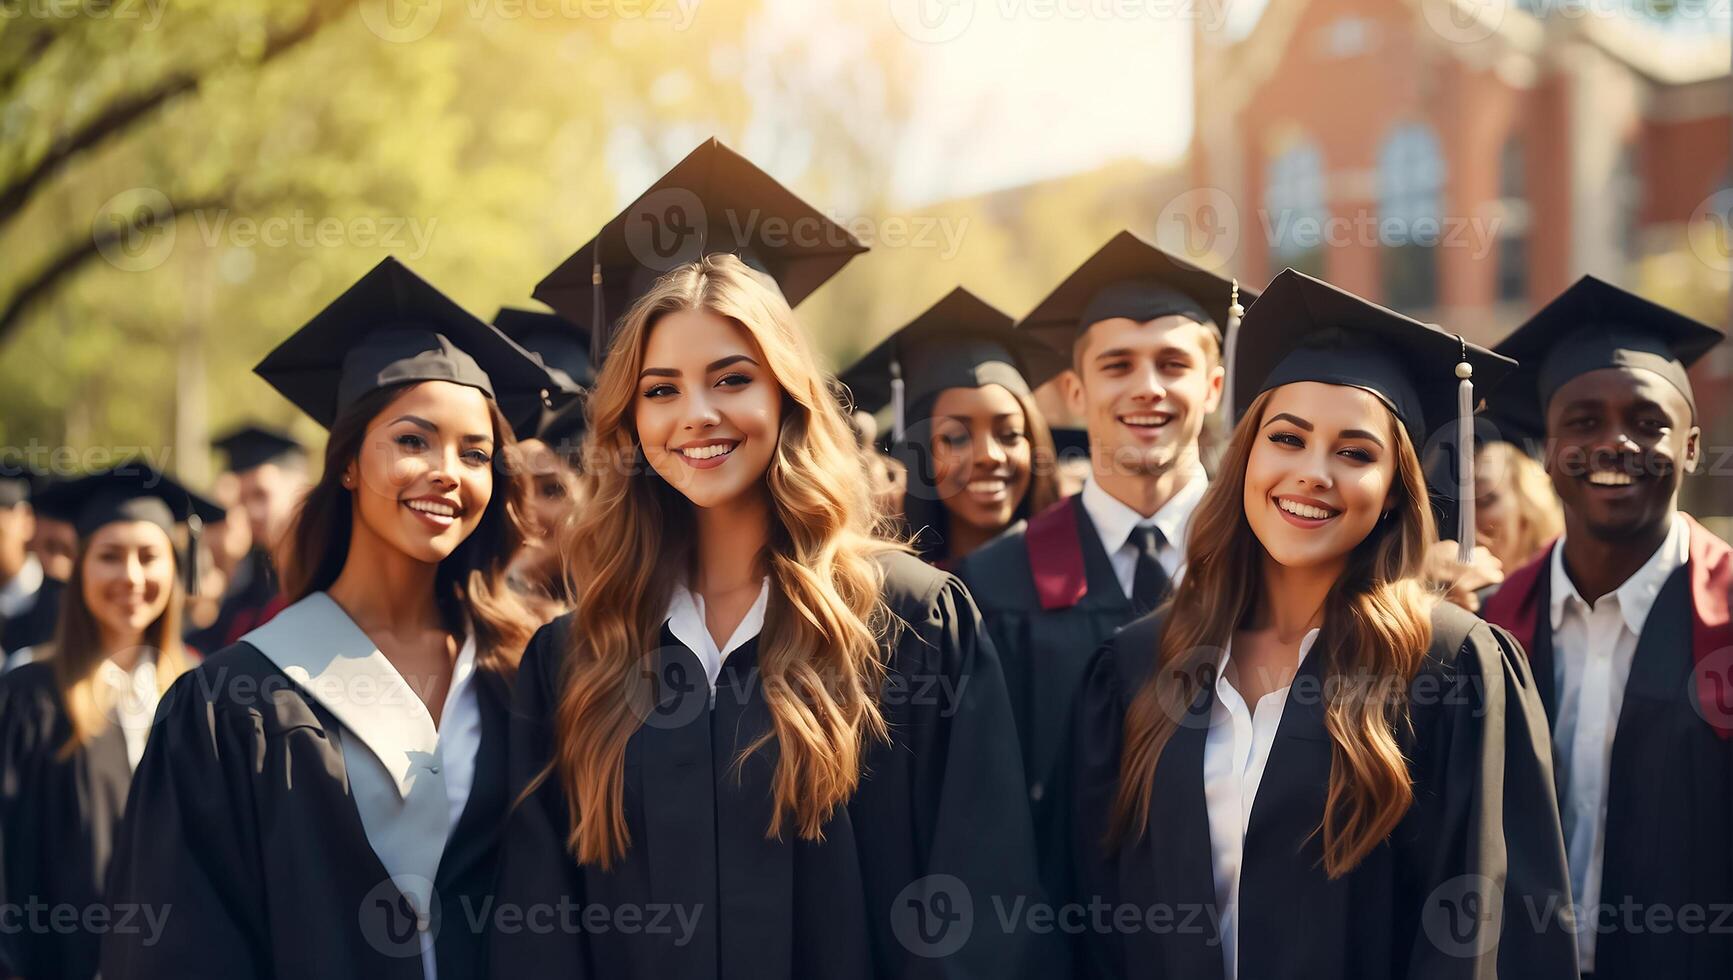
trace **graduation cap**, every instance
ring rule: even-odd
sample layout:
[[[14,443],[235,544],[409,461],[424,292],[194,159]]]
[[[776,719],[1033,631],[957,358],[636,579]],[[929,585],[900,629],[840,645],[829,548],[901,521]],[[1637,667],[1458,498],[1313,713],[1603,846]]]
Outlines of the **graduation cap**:
[[[1493,349],[1520,361],[1522,365],[1488,412],[1504,430],[1524,439],[1545,439],[1547,405],[1560,387],[1581,374],[1604,368],[1631,368],[1651,371],[1682,392],[1695,419],[1696,407],[1687,369],[1724,338],[1722,331],[1591,276],[1584,276],[1516,329]]]
[[[213,447],[226,455],[228,462],[227,470],[240,474],[268,463],[276,463],[305,456],[305,447],[287,433],[256,425],[246,425],[233,430],[212,442]]]
[[[594,385],[595,371],[589,355],[590,331],[556,314],[511,307],[501,307],[492,319],[493,325],[526,350],[538,356],[547,368],[570,382],[575,391],[576,387]]]
[[[388,257],[266,356],[253,371],[327,429],[349,406],[373,391],[404,383],[441,380],[477,388],[496,401],[508,419],[525,415],[552,401],[555,392],[571,387],[499,330],[472,315],[395,259]]]
[[[1224,351],[1229,351],[1245,307],[1258,297],[1254,290],[1242,289],[1236,279],[1225,279],[1147,243],[1128,231],[1121,231],[1079,266],[1016,325],[1019,330],[1032,331],[1056,350],[1071,352],[1077,339],[1092,325],[1105,319],[1126,318],[1142,323],[1167,315],[1182,315],[1222,330]],[[1228,361],[1230,384],[1233,373]]]
[[[20,459],[0,457],[0,508],[8,508],[30,501],[45,483],[45,477],[41,472]]]
[[[196,590],[198,581],[198,544],[204,525],[225,519],[224,507],[190,490],[172,478],[143,462],[131,462],[74,479],[59,482],[43,490],[34,504],[43,515],[70,523],[81,540],[114,521],[145,521],[172,533],[178,523],[188,528],[188,558],[181,565],[187,590]]]
[[[1087,428],[1057,425],[1051,429],[1056,455],[1062,459],[1077,457],[1089,458],[1090,452]]]
[[[1468,562],[1474,543],[1473,437],[1474,383],[1488,391],[1517,366],[1513,360],[1440,329],[1371,302],[1321,280],[1287,268],[1277,276],[1245,315],[1237,340],[1240,348],[1235,364],[1233,417],[1242,417],[1258,395],[1282,385],[1307,381],[1360,388],[1374,394],[1397,416],[1416,447],[1425,445],[1427,433],[1456,424],[1459,559]]]
[[[856,407],[874,414],[888,402],[893,406],[892,440],[901,441],[905,433],[907,406],[918,405],[949,388],[975,388],[996,383],[1023,397],[1068,367],[1068,358],[1034,337],[1014,331],[1012,318],[959,286],[863,356],[840,377],[853,394]]]
[[[659,276],[683,264],[720,252],[731,252],[774,281],[792,308],[868,247],[751,162],[712,138],[689,154],[538,284],[532,294],[569,320],[591,328],[591,362],[599,366],[604,359],[615,319],[650,289]]]

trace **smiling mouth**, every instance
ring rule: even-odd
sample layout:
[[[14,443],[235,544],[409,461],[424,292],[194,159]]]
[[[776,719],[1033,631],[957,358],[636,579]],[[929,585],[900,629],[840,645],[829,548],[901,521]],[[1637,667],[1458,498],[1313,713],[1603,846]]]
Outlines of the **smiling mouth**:
[[[447,527],[454,523],[461,511],[450,503],[430,500],[419,499],[405,501],[405,506],[427,522],[437,527]]]
[[[699,468],[709,468],[721,465],[731,453],[742,443],[738,440],[727,440],[683,447],[675,451],[689,465]]]
[[[1588,473],[1585,479],[1590,485],[1600,487],[1625,487],[1633,485],[1637,480],[1628,473],[1619,471],[1595,470]]]
[[[1169,413],[1152,412],[1121,415],[1116,418],[1123,424],[1134,429],[1151,430],[1158,430],[1164,427],[1172,420],[1173,416]]]
[[[1315,504],[1303,502],[1285,497],[1275,497],[1275,503],[1278,509],[1294,523],[1304,526],[1318,526],[1340,515],[1342,511]]]
[[[1001,496],[1008,491],[1009,483],[1007,479],[1001,477],[975,480],[968,483],[965,489],[972,495],[991,498]]]

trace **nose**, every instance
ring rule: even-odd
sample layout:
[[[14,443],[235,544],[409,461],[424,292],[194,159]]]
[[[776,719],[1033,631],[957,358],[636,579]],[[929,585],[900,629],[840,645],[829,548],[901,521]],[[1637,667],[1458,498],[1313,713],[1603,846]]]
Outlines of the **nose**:
[[[975,461],[977,468],[993,470],[997,469],[1005,463],[1007,456],[1005,449],[1000,443],[998,439],[990,436],[984,439],[977,440],[976,444],[980,447],[977,451]]]
[[[457,474],[461,465],[461,447],[451,443],[433,457],[435,461],[428,474],[429,481],[437,488],[444,490],[454,489],[458,484]]]
[[[1146,359],[1138,362],[1131,379],[1131,392],[1132,397],[1157,403],[1165,397],[1165,388],[1160,374],[1153,359]]]
[[[720,413],[705,389],[692,394],[686,401],[686,411],[682,420],[682,428],[687,431],[695,431],[714,427],[720,423]]]
[[[144,565],[137,554],[129,554],[125,562],[124,577],[127,584],[134,590],[141,590],[145,584],[145,576]]]
[[[1322,490],[1333,487],[1333,477],[1330,470],[1328,454],[1321,451],[1308,451],[1298,460],[1295,475],[1296,482],[1303,488]]]

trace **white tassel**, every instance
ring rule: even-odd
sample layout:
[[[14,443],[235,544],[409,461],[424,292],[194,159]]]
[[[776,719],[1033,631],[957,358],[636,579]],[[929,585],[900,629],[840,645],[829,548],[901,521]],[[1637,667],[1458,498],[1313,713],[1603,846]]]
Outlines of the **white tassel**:
[[[1222,410],[1226,430],[1231,432],[1235,424],[1234,376],[1237,341],[1244,310],[1239,301],[1237,278],[1232,281],[1230,303],[1223,341],[1224,383],[1222,401]]]
[[[1474,402],[1471,364],[1466,359],[1466,347],[1464,342],[1463,360],[1456,365],[1456,374],[1459,379],[1458,396],[1457,438],[1459,483],[1458,492],[1458,562],[1465,564],[1472,562],[1476,539],[1473,421]]]
[[[901,374],[900,363],[894,359],[890,364],[892,407],[892,433],[894,442],[903,442],[905,433],[904,383]]]

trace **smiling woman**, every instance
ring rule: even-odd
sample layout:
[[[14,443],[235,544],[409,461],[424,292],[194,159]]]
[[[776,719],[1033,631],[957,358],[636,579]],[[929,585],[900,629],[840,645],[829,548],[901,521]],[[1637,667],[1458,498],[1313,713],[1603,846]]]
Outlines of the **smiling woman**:
[[[506,690],[533,625],[505,582],[505,568],[523,540],[523,486],[506,463],[515,443],[499,403],[539,397],[557,383],[540,363],[389,259],[267,357],[257,371],[330,430],[323,472],[293,520],[281,579],[293,605],[200,665],[172,689],[137,779],[111,882],[116,901],[173,909],[159,936],[111,933],[103,950],[103,976],[390,977],[478,976],[484,960],[485,925],[439,911],[487,901],[505,796]]]

